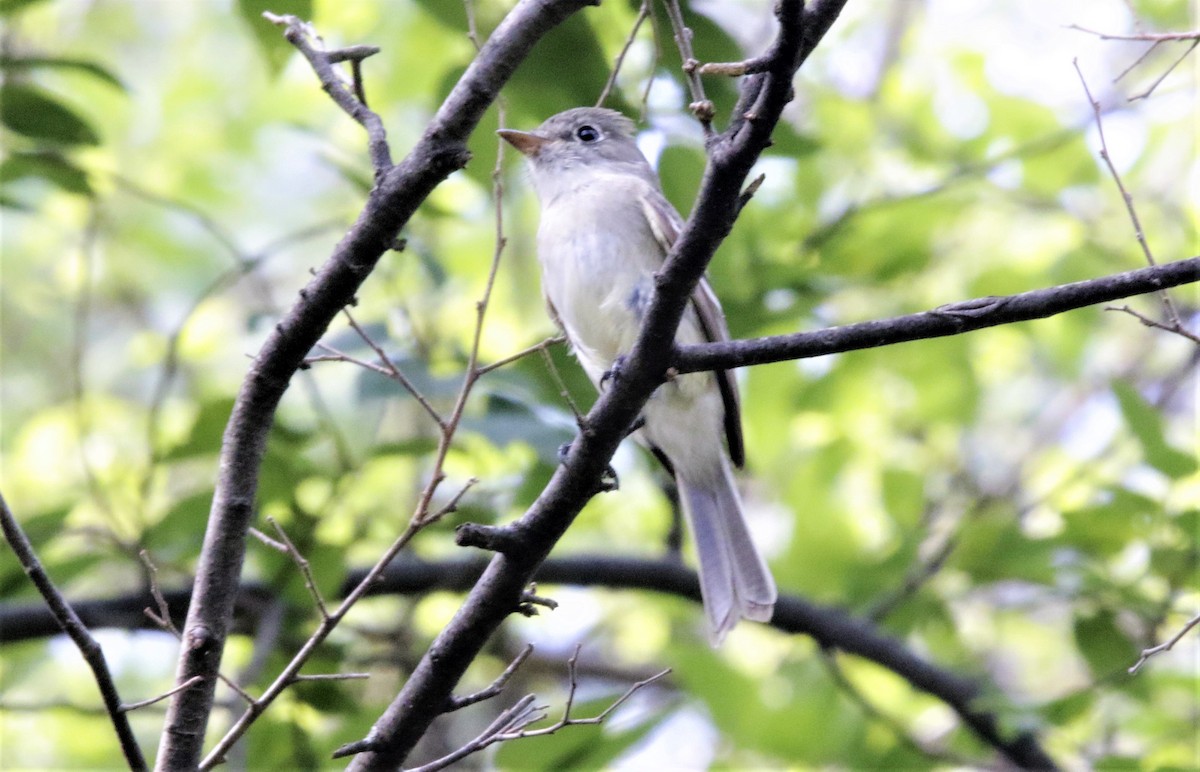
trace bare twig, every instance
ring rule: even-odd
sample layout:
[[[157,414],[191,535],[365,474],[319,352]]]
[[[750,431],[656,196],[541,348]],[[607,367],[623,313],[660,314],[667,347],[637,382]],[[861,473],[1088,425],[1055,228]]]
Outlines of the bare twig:
[[[1148,98],[1157,88],[1200,44],[1200,39],[1197,39],[1171,64],[1143,91],[1129,97],[1128,101],[1135,101]]]
[[[1200,344],[1200,336],[1184,328],[1162,323],[1148,317],[1126,304],[1121,306],[1109,306],[1105,307],[1105,311],[1114,311],[1128,314],[1136,319],[1145,326],[1180,335]]]
[[[309,563],[297,549],[284,530],[273,517],[267,516],[267,520],[275,530],[284,548],[283,550],[294,562],[303,576],[305,584],[323,619],[328,618],[329,614],[324,600],[317,586]]]
[[[637,691],[666,677],[672,670],[667,669],[633,684],[598,715],[587,718],[576,718],[571,716],[578,684],[577,664],[581,645],[577,645],[573,654],[568,660],[568,692],[562,717],[550,726],[530,731],[527,727],[546,718],[547,707],[534,705],[535,695],[527,695],[497,717],[487,729],[465,746],[442,758],[409,772],[434,772],[445,768],[456,762],[493,744],[524,738],[551,735],[569,726],[600,724],[614,711],[628,700]],[[521,660],[532,650],[530,646],[522,653]]]
[[[643,0],[637,16],[629,34],[621,50],[617,56],[610,74],[598,98],[595,107],[602,107],[614,86],[626,55],[635,40],[642,24],[651,14],[651,6],[652,0]]]
[[[546,339],[514,354],[492,363],[478,368],[477,372],[481,376],[494,370],[510,364],[531,354],[539,352],[566,341],[566,336],[560,334]]]
[[[1078,30],[1095,36],[1102,40],[1150,42],[1150,46],[1132,63],[1115,78],[1114,82],[1120,81],[1134,69],[1143,62],[1163,43],[1191,41],[1191,45],[1157,78],[1143,91],[1127,98],[1131,102],[1148,98],[1157,88],[1182,62],[1189,55],[1200,45],[1200,30],[1171,33],[1139,33],[1127,35],[1116,35],[1099,32],[1076,25],[1069,25],[1068,29]]]
[[[159,585],[157,575],[157,569],[146,550],[140,550],[139,557],[145,567],[149,588],[157,607],[157,614],[148,608],[144,610],[145,615],[165,630],[179,639],[180,633],[172,621],[168,605]]]
[[[516,656],[499,676],[487,687],[471,694],[460,697],[451,697],[444,712],[449,713],[491,698],[499,694],[517,670],[534,651],[534,644],[527,644],[523,650]]]
[[[345,362],[379,374],[396,381],[410,394],[441,429],[445,429],[445,422],[429,400],[416,387],[411,381],[387,355],[381,355],[381,365],[361,359],[324,343],[318,343],[316,347],[326,352],[325,355],[310,356],[305,359],[306,365],[322,362]]]
[[[567,726],[597,724],[601,723],[614,711],[623,704],[639,690],[664,678],[672,672],[669,668],[665,669],[646,679],[634,683],[620,696],[596,716],[588,718],[573,718],[571,714],[578,685],[577,664],[582,645],[578,644],[568,662],[568,673],[569,689],[562,717],[551,726],[536,730],[521,730],[514,735],[500,736],[500,740],[549,735]]]
[[[1154,267],[1157,263],[1147,240],[1131,194],[1127,190],[1111,158],[1106,141],[1099,102],[1093,96],[1076,59],[1073,63],[1093,113],[1101,147],[1100,153],[1121,195],[1138,243],[1148,264]],[[1159,294],[1166,315],[1171,325],[1177,330],[1184,330],[1181,319],[1167,292],[1163,290]]]
[[[1128,35],[1109,34],[1089,29],[1079,25],[1071,24],[1067,28],[1091,34],[1103,40],[1132,41],[1161,42],[1200,40],[1200,30],[1196,30],[1184,32],[1162,33],[1139,33]]]
[[[712,120],[714,116],[714,105],[705,94],[699,71],[700,63],[694,56],[692,45],[693,32],[686,25],[678,0],[663,0],[672,26],[674,37],[681,56],[682,66],[692,99],[689,109],[701,123],[707,141],[713,136]]]
[[[140,747],[130,725],[102,649],[43,568],[31,544],[0,493],[0,528],[22,567],[44,599],[59,625],[77,647],[92,671],[127,764],[133,770],[146,770],[147,766]]]
[[[1174,636],[1164,643],[1143,650],[1138,660],[1127,670],[1131,674],[1135,674],[1152,656],[1168,651],[1194,628],[1200,625],[1200,613],[1188,621]]]
[[[554,381],[560,395],[567,404],[572,413],[577,426],[583,429],[585,422],[583,414],[572,397],[562,376],[547,349],[542,349],[540,353],[547,370]]]
[[[431,514],[426,514],[419,523],[421,527],[429,525],[438,521],[446,515],[455,512],[463,496],[475,485],[479,482],[478,478],[472,477],[465,482],[458,492],[454,494],[448,502],[436,511]]]
[[[343,314],[347,319],[350,325],[360,337],[376,354],[380,359],[383,369],[372,368],[398,381],[417,401],[437,424],[442,431],[446,431],[446,423],[430,402],[400,370],[386,353],[357,322],[348,309],[343,309]],[[329,347],[322,345],[321,348],[333,351]]]
[[[338,106],[367,130],[370,156],[377,175],[387,172],[393,165],[384,127],[379,116],[367,107],[360,80],[360,74],[356,66],[354,81],[349,88],[333,68],[333,64],[348,60],[357,64],[364,58],[378,52],[378,48],[371,46],[357,46],[331,51],[324,50],[311,40],[315,36],[309,24],[292,15],[277,15],[268,11],[262,16],[272,23],[285,28],[284,37],[303,54],[316,73],[324,89]]]
[[[365,680],[371,677],[371,673],[333,673],[329,674],[296,675],[294,682],[311,682],[334,681],[359,680]]]
[[[121,709],[124,713],[140,709],[157,703],[171,696],[180,691],[195,685],[203,679],[199,676],[195,676],[187,681],[155,697],[133,703],[122,704]]]

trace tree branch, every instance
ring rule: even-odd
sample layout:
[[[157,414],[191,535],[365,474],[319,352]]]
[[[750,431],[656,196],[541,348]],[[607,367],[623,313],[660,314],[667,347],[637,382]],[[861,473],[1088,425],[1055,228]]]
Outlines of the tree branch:
[[[672,361],[673,368],[681,373],[738,367],[815,357],[912,341],[948,336],[999,325],[1038,319],[1120,298],[1155,292],[1171,287],[1200,281],[1200,260],[1200,256],[1113,275],[1009,296],[977,298],[910,315],[807,332],[680,347]]]
[[[859,618],[838,607],[818,604],[793,595],[783,595],[769,626],[786,633],[807,635],[825,647],[873,661],[950,706],[976,735],[1021,767],[1048,769],[1055,765],[1031,733],[1008,735],[1000,729],[998,716],[977,704],[985,691],[977,683],[921,658],[869,620]],[[533,578],[540,583],[646,590],[702,602],[696,572],[673,560],[597,555],[578,555],[543,561]],[[434,590],[469,591],[489,566],[486,557],[470,557],[431,562],[408,559],[393,562],[369,591],[370,595],[397,594],[420,596]],[[100,601],[79,601],[74,604],[81,616],[93,626],[152,627],[136,612],[148,602],[143,593]],[[46,609],[41,605],[0,607],[0,630],[10,634],[16,626],[32,634],[18,638],[12,635],[2,640],[13,641],[57,633]],[[272,594],[268,586],[244,585],[238,595],[238,630],[250,633]],[[181,616],[188,599],[187,591],[165,592],[173,616]],[[345,578],[339,593],[344,596],[359,586],[368,569],[356,569]],[[457,708],[461,699],[449,698],[443,712]]]
[[[128,708],[123,706],[101,647],[44,570],[32,546],[0,493],[0,528],[24,570],[45,600],[46,608],[59,628],[70,637],[91,669],[128,766],[132,770],[144,770],[148,768],[140,747],[130,725],[126,712]]]
[[[391,248],[399,231],[435,187],[470,159],[465,142],[490,104],[537,40],[569,15],[587,4],[587,0],[523,0],[504,20],[448,96],[414,149],[398,165],[377,169],[377,183],[356,222],[260,350],[240,390],[223,440],[218,481],[197,571],[195,598],[186,621],[176,684],[204,675],[201,685],[181,692],[172,699],[160,746],[159,769],[192,769],[198,764],[214,695],[215,679],[229,629],[267,435],[280,400],[295,372],[338,312],[347,305],[381,256]],[[378,144],[372,136],[373,160],[379,162]]]

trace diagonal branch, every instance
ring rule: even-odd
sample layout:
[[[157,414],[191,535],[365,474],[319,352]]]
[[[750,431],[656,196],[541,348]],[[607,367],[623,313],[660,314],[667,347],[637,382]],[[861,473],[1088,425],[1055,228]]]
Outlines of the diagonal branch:
[[[184,638],[175,681],[180,684],[198,675],[206,677],[200,685],[180,692],[172,699],[161,741],[158,762],[159,769],[189,769],[197,767],[214,698],[215,678],[231,623],[237,584],[245,552],[245,538],[253,512],[258,476],[275,411],[291,379],[336,314],[350,302],[379,259],[396,243],[396,235],[435,187],[470,159],[465,142],[505,83],[536,42],[553,27],[586,4],[588,0],[523,0],[511,11],[452,90],[409,155],[399,163],[382,168],[377,138],[371,135],[372,157],[377,169],[377,182],[356,222],[263,345],[241,387],[223,441],[217,485],[199,562],[194,597],[183,631]]]

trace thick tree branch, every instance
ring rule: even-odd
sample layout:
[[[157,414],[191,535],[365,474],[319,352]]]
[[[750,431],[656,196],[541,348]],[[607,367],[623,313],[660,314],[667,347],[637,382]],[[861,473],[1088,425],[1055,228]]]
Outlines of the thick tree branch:
[[[680,347],[673,360],[673,368],[681,373],[738,367],[809,358],[856,350],[953,335],[994,326],[1043,318],[1076,309],[1200,281],[1200,260],[1200,256],[1094,279],[1007,296],[977,298],[906,316],[865,322],[807,332]]]
[[[127,764],[131,770],[144,770],[148,768],[142,752],[126,715],[128,708],[122,705],[114,680],[101,647],[44,570],[32,546],[0,493],[0,529],[24,570],[45,600],[44,610],[48,612],[57,627],[71,638],[92,671]]]
[[[245,537],[253,512],[259,471],[275,410],[294,373],[340,309],[349,303],[378,260],[391,248],[400,229],[439,182],[468,162],[467,139],[489,105],[537,40],[558,23],[588,3],[584,0],[524,0],[506,17],[446,99],[417,145],[401,163],[378,171],[376,185],[358,219],[261,349],[241,387],[223,442],[218,482],[197,570],[195,597],[186,622],[176,681],[178,685],[203,675],[200,685],[181,691],[172,700],[160,746],[158,769],[191,769],[197,766],[214,695],[215,679],[231,620],[245,548]]]
[[[781,0],[776,12],[781,24],[771,67],[742,81],[741,97],[730,127],[708,143],[709,160],[695,207],[657,281],[656,291],[637,341],[611,387],[603,393],[587,419],[566,460],[525,515],[508,531],[524,543],[524,549],[497,554],[454,618],[434,641],[400,692],[359,747],[372,749],[355,757],[351,770],[385,770],[397,768],[443,709],[456,683],[504,619],[518,608],[525,588],[542,562],[588,500],[595,493],[613,454],[660,380],[662,365],[674,351],[674,335],[687,301],[717,247],[732,227],[745,177],[761,153],[792,94],[792,79],[799,65],[835,20],[846,0],[825,0],[804,9],[800,0]]]
[[[999,728],[998,717],[977,704],[983,692],[979,684],[921,658],[872,623],[837,607],[817,604],[795,595],[781,596],[769,626],[784,632],[810,636],[824,647],[839,650],[880,664],[951,707],[972,731],[1019,767],[1048,769],[1055,765],[1030,733],[1017,733],[1010,736]],[[582,555],[548,560],[541,564],[533,578],[540,583],[646,590],[683,597],[700,604],[700,591],[695,572],[675,561],[602,555]],[[435,590],[469,591],[487,568],[488,560],[480,556],[432,562],[405,559],[393,562],[369,593],[419,595]],[[149,627],[139,613],[150,599],[146,595],[135,594],[102,601],[78,601],[74,607],[92,626]],[[11,632],[16,626],[37,637],[58,633],[44,605],[0,607],[0,630]],[[265,585],[245,585],[239,594],[237,629],[250,635],[272,594]],[[187,591],[165,592],[173,617],[181,618],[188,599]],[[340,588],[343,596],[361,583],[367,569],[351,571]],[[447,708],[458,707],[452,698]],[[7,640],[25,639],[10,635]]]

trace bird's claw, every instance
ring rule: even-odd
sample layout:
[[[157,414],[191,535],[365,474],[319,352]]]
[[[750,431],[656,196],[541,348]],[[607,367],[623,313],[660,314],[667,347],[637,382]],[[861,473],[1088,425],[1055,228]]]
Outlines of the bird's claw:
[[[619,489],[619,478],[617,473],[610,463],[601,475],[598,486],[600,492],[611,492]],[[557,456],[560,464],[565,463],[572,447],[573,442],[566,442],[559,446],[557,452]]]
[[[611,465],[607,465],[605,470],[601,475],[599,483],[599,488],[600,492],[611,492],[619,489],[619,478],[616,471]]]
[[[603,390],[606,384],[610,380],[617,381],[621,375],[621,370],[625,362],[625,357],[619,354],[614,360],[612,364],[601,376],[599,383],[599,389]]]

